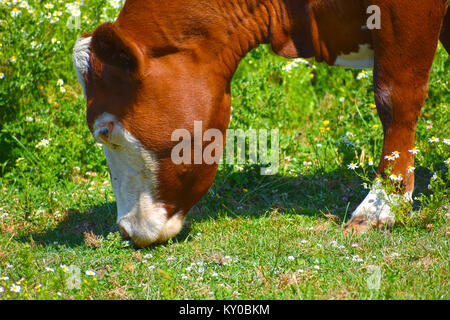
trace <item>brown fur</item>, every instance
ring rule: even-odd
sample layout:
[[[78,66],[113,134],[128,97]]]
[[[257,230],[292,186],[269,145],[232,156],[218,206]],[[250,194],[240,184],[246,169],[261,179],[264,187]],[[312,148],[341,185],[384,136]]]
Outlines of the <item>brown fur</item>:
[[[403,191],[412,192],[415,177],[405,169],[415,161],[408,150],[414,147],[416,123],[427,93],[428,78],[447,7],[446,0],[239,0],[232,1],[218,0],[174,0],[170,1],[148,0],[128,0],[116,22],[101,25],[93,32],[91,66],[86,77],[87,85],[87,120],[91,129],[96,118],[103,112],[109,112],[121,119],[125,128],[141,141],[143,145],[157,154],[159,171],[157,197],[164,203],[170,215],[180,211],[186,214],[192,206],[200,200],[212,184],[218,165],[174,165],[170,158],[170,151],[176,143],[169,140],[174,129],[185,128],[193,134],[193,120],[203,121],[203,129],[216,128],[225,133],[230,119],[230,80],[239,62],[248,51],[262,43],[270,43],[275,53],[288,57],[312,57],[333,65],[338,55],[357,51],[359,44],[369,43],[375,51],[374,86],[376,104],[384,129],[384,145],[378,172],[382,174],[387,164],[383,156],[399,150],[402,156],[395,162],[393,173],[405,176]],[[370,31],[361,28],[367,19],[366,7],[377,4],[382,10],[382,29]],[[447,13],[441,38],[448,51],[450,44],[450,21]]]

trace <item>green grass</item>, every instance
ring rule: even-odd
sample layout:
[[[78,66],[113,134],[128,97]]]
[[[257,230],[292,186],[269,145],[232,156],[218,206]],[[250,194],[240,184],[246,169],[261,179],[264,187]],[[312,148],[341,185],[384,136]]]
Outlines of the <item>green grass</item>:
[[[364,299],[449,299],[449,235],[448,168],[449,146],[442,142],[448,135],[450,60],[442,45],[438,50],[430,81],[430,91],[418,125],[416,146],[422,151],[417,155],[415,200],[412,213],[389,231],[370,231],[362,236],[343,236],[342,225],[366,194],[363,183],[373,177],[383,142],[381,124],[374,108],[371,77],[356,80],[361,70],[348,70],[317,64],[313,67],[302,64],[288,72],[282,69],[289,61],[271,54],[266,45],[254,50],[241,63],[232,82],[233,110],[230,128],[278,128],[280,132],[280,167],[277,175],[261,177],[259,165],[221,165],[213,185],[202,201],[194,207],[181,234],[163,245],[138,250],[121,238],[115,223],[116,207],[102,150],[94,141],[85,123],[85,103],[71,63],[71,50],[78,35],[115,16],[117,12],[104,1],[90,0],[82,8],[81,30],[67,30],[66,23],[68,16],[63,5],[55,3],[54,9],[45,9],[39,1],[27,1],[38,14],[30,14],[24,9],[15,19],[10,15],[13,5],[0,4],[0,72],[5,76],[0,81],[0,273],[0,299]],[[39,13],[62,11],[58,21],[52,24]],[[80,283],[73,288],[78,279],[60,265],[79,270]],[[379,289],[371,289],[370,283],[379,274]],[[347,169],[348,163],[361,163],[357,172]],[[427,142],[433,136],[440,138],[440,143]],[[64,81],[64,93],[57,84],[60,78]],[[20,292],[13,292],[12,284],[20,285]],[[86,275],[87,270],[95,271],[95,275]],[[375,167],[367,164],[372,157]],[[376,266],[380,274],[372,271]]]

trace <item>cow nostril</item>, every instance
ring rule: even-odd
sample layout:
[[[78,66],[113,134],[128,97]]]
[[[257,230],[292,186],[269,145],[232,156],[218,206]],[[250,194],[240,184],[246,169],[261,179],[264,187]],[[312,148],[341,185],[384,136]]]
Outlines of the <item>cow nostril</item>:
[[[107,137],[109,135],[109,131],[108,127],[104,127],[99,129],[99,134],[100,134]]]
[[[111,137],[114,126],[113,122],[106,122],[97,126],[97,128],[94,136],[99,138],[101,138],[97,140],[102,143],[106,142],[110,142]]]

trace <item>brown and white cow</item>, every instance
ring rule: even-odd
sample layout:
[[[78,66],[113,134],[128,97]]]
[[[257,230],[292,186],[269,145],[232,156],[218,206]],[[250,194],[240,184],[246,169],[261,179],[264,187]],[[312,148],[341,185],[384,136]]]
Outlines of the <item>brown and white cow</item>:
[[[329,64],[351,67],[373,67],[375,100],[384,131],[384,144],[378,171],[382,175],[387,165],[386,155],[399,150],[400,156],[395,162],[392,173],[404,176],[402,192],[411,196],[415,175],[406,169],[414,164],[414,155],[407,151],[414,148],[416,124],[427,93],[428,80],[439,37],[449,52],[450,46],[450,17],[447,0],[136,0],[128,0],[114,23],[101,24],[93,33],[79,37],[74,49],[74,63],[87,103],[87,123],[95,139],[103,144],[118,208],[117,221],[124,236],[131,239],[138,247],[164,241],[180,232],[185,215],[203,196],[212,184],[218,164],[175,164],[171,159],[171,150],[177,142],[172,141],[171,134],[176,129],[183,128],[193,133],[194,121],[202,121],[204,131],[211,128],[219,129],[224,135],[230,120],[230,82],[239,62],[250,50],[263,43],[269,43],[276,54],[290,58],[311,57]],[[383,190],[376,185],[354,213],[346,228],[365,228],[371,224],[390,225],[394,220]],[[367,28],[367,7],[377,5],[381,12],[380,29]]]

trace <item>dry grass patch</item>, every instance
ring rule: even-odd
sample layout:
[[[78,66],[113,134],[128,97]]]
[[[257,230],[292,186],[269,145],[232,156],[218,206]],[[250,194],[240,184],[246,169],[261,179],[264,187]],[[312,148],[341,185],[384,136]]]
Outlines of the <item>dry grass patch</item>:
[[[84,237],[84,242],[88,247],[97,248],[101,247],[102,243],[102,238],[91,231],[89,232],[85,232],[83,233]]]

